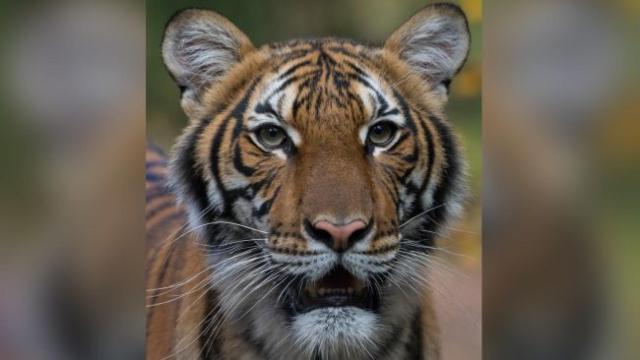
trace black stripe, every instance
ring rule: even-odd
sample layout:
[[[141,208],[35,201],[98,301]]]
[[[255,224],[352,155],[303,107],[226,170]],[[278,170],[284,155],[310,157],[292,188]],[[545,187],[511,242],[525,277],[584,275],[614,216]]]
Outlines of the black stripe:
[[[358,82],[368,88],[374,93],[379,106],[376,113],[376,117],[380,118],[386,116],[399,114],[400,110],[393,108],[389,108],[389,103],[385,98],[376,88],[372,86],[370,82],[362,76],[354,74],[346,74],[345,76],[350,79]],[[408,105],[396,90],[394,90],[394,95],[400,104],[410,129],[415,132],[415,125],[411,118]]]
[[[208,290],[205,299],[205,305],[204,314],[206,314],[201,325],[200,337],[199,341],[200,343],[200,358],[203,360],[212,360],[221,358],[221,340],[219,336],[215,336],[214,331],[218,325],[212,323],[216,312],[214,311],[215,303],[215,295],[213,290]]]
[[[234,147],[233,162],[235,167],[240,173],[246,177],[249,177],[253,175],[255,171],[255,169],[251,167],[245,165],[242,160],[242,154],[239,141],[236,141]]]
[[[222,210],[220,215],[224,217],[229,216],[231,219],[230,208],[231,194],[225,189],[220,172],[219,165],[221,145],[228,125],[232,118],[236,118],[236,126],[233,133],[240,130],[242,125],[242,120],[248,104],[248,101],[254,89],[256,84],[259,80],[259,77],[251,84],[243,97],[217,130],[213,140],[210,156],[210,171],[217,184],[222,197]]]
[[[345,76],[346,77],[351,80],[356,81],[367,87],[371,90],[378,96],[381,94],[371,85],[371,84],[368,80],[361,76],[356,74],[346,73]]]
[[[290,78],[285,81],[277,88],[271,93],[267,97],[269,100],[278,93],[293,83],[293,82],[303,80],[301,79],[306,79],[310,77],[318,76],[322,72],[319,70],[313,70]]]
[[[145,192],[145,202],[148,203],[156,198],[165,196],[170,195],[172,195],[169,188],[165,186],[160,185],[160,186],[156,185],[151,188]]]
[[[196,129],[183,140],[177,152],[176,160],[178,171],[181,177],[181,181],[187,188],[187,192],[193,202],[197,205],[198,209],[202,213],[205,209],[211,209],[202,214],[203,220],[211,221],[213,214],[210,213],[214,210],[209,208],[209,202],[207,192],[207,187],[203,179],[200,175],[200,169],[197,168],[196,156],[195,152],[198,140],[204,130],[210,125],[214,118],[225,109],[220,106],[199,121]],[[243,82],[231,90],[238,91],[247,82],[243,81]],[[252,88],[259,79],[255,79]]]
[[[304,57],[309,55],[309,53],[313,50],[308,47],[305,47],[305,48],[293,50],[290,51],[281,57],[281,61],[280,64],[285,64],[295,60],[300,59]]]
[[[407,123],[410,129],[415,133],[417,132],[415,121],[411,115],[411,113],[409,107],[407,103],[401,95],[394,89],[393,93],[396,99],[399,103],[400,104],[401,110],[407,121]]]
[[[387,192],[391,197],[394,203],[399,201],[398,196],[397,189],[395,186],[395,182],[393,181],[394,175],[392,174],[394,173],[389,171],[386,166],[383,166],[383,170],[387,175],[389,177],[389,181],[385,181],[385,179],[381,177],[380,180],[382,184]]]
[[[460,164],[458,150],[455,144],[450,128],[440,118],[430,114],[429,118],[435,125],[443,144],[446,162],[442,171],[441,181],[437,186],[434,193],[434,207],[445,203],[450,194],[454,184],[458,179],[460,175]],[[440,206],[429,213],[435,225],[441,224],[446,214],[446,210],[445,206]]]
[[[258,194],[265,186],[270,185],[273,179],[273,176],[269,175],[268,175],[263,178],[257,181],[250,184],[249,185],[250,188],[254,194]]]
[[[273,108],[270,103],[266,102],[262,102],[258,104],[257,104],[254,110],[256,113],[261,114],[271,115],[272,116],[279,120],[280,120],[280,116],[278,114]]]
[[[358,66],[350,61],[346,60],[342,62],[345,64],[355,72],[359,75],[363,77],[367,78],[369,77],[367,73]]]
[[[428,158],[427,173],[420,190],[417,194],[418,198],[416,202],[419,206],[414,207],[412,212],[407,215],[407,219],[417,215],[420,211],[424,211],[421,205],[420,198],[424,191],[428,182],[431,177],[432,167],[434,156],[434,149],[432,141],[430,137],[429,132],[419,114],[416,114],[419,118],[417,122],[425,134],[427,134],[426,139],[428,150]],[[416,119],[412,115],[412,113],[407,103],[395,89],[394,91],[394,95],[400,106],[404,117],[409,128],[414,134],[418,134],[416,123]],[[414,145],[414,153],[406,160],[411,160],[415,161],[417,157],[417,146]],[[407,179],[411,172],[409,171],[401,177],[402,183],[406,183],[408,185]]]
[[[420,198],[426,190],[428,185],[431,180],[435,156],[434,149],[433,137],[428,127],[422,118],[419,113],[416,114],[419,118],[417,122],[424,134],[426,143],[428,148],[427,151],[427,168],[425,176],[416,193],[418,197],[417,202],[418,206],[414,207],[412,211],[406,215],[407,219],[411,218],[426,210],[423,206]],[[423,239],[426,245],[431,246],[434,237],[432,231],[434,231],[432,228],[433,224],[430,223],[431,219],[424,225],[429,231]],[[413,185],[407,182],[407,186]],[[439,204],[434,204],[434,206]]]
[[[147,169],[147,170],[154,167],[159,167],[157,166],[163,167],[167,165],[167,161],[165,160],[157,160],[155,161],[146,161],[145,164],[145,169]]]
[[[423,132],[425,136],[425,142],[427,143],[428,149],[427,172],[423,181],[420,188],[420,194],[423,194],[425,192],[432,175],[432,170],[435,156],[435,152],[433,140],[433,136],[429,128],[418,113],[420,119],[419,123]]]
[[[332,52],[335,52],[343,55],[354,60],[360,60],[357,54],[348,50],[344,47],[340,46],[330,46],[326,49]]]
[[[421,313],[419,310],[414,317],[412,325],[411,337],[406,347],[407,351],[407,360],[424,360],[424,353],[422,337],[423,337],[422,326],[422,318]]]
[[[222,198],[222,206],[221,215],[227,215],[227,194],[224,187],[220,173],[219,164],[219,152],[221,149],[221,145],[227,126],[230,121],[231,117],[226,117],[220,127],[218,128],[213,140],[211,149],[210,160],[210,170],[215,181],[218,184],[217,189],[221,192]]]
[[[259,218],[260,218],[265,215],[269,212],[274,202],[280,191],[281,187],[282,186],[280,186],[275,189],[274,194],[272,198],[265,201],[264,202],[259,208],[254,210],[253,212],[253,216]]]
[[[347,78],[344,73],[337,72],[339,73],[335,73],[333,77],[333,81],[334,85],[340,94],[342,95],[344,90],[348,88],[350,84],[347,80]]]
[[[379,111],[377,115],[379,117],[384,117],[392,115],[396,115],[400,113],[401,112],[397,109],[393,108],[386,111]]]
[[[365,106],[362,100],[359,96],[357,96],[351,92],[347,92],[347,97],[357,104],[357,106],[360,113],[360,114],[364,114],[365,112]]]
[[[405,132],[406,133],[401,134],[399,139],[389,148],[385,151],[388,153],[390,153],[409,137],[409,134]]]
[[[165,178],[164,174],[160,174],[147,171],[145,173],[145,181],[152,182],[160,182],[164,180],[165,180]]]
[[[292,66],[279,76],[278,80],[281,80],[291,75],[297,70],[300,68],[305,66],[311,64],[311,60],[304,60],[306,61],[301,61],[301,62]]]
[[[176,205],[173,199],[167,199],[167,201],[161,204],[152,207],[148,205],[145,208],[145,221],[149,220],[155,216],[162,211],[175,206]]]
[[[181,181],[188,188],[188,194],[191,198],[191,201],[195,203],[198,208],[199,212],[203,212],[204,210],[209,208],[209,203],[206,185],[199,172],[196,167],[195,151],[197,140],[205,129],[213,119],[213,115],[201,120],[197,127],[183,142],[187,146],[183,149],[180,149],[177,153],[177,157],[176,161],[179,173],[182,178]],[[210,222],[209,212],[205,212],[202,216]]]

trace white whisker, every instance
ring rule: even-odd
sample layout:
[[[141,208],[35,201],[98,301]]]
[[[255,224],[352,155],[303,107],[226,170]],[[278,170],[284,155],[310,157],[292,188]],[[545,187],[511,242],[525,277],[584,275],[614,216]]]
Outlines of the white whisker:
[[[423,211],[416,215],[412,217],[398,226],[398,230],[402,228],[413,221],[417,220],[417,219],[431,211],[432,211],[440,207],[444,206],[444,204],[440,204],[440,205],[435,206]]]

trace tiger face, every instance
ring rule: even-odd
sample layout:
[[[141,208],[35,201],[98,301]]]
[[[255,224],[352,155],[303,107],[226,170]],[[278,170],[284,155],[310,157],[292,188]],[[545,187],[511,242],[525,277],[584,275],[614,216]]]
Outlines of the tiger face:
[[[453,134],[442,115],[449,83],[464,62],[470,45],[466,18],[456,6],[429,5],[397,30],[381,48],[333,38],[294,41],[255,48],[244,34],[222,16],[206,10],[187,10],[174,17],[167,28],[163,45],[164,62],[182,90],[182,105],[191,122],[174,149],[171,170],[172,184],[190,212],[190,226],[196,230],[214,272],[211,281],[227,320],[248,331],[249,337],[264,344],[269,353],[328,358],[363,356],[385,343],[419,308],[424,288],[422,274],[437,232],[458,212],[463,194],[463,163]]]

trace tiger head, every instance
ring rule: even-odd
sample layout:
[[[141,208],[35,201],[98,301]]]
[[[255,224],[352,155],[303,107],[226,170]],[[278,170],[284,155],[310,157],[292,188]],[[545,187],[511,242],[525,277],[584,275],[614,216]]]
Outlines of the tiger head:
[[[254,47],[247,36],[226,19],[211,11],[190,9],[176,14],[167,27],[162,47],[165,64],[182,91],[181,104],[191,122],[174,149],[171,170],[172,184],[189,210],[190,226],[194,229],[214,271],[211,281],[228,320],[247,328],[250,337],[265,343],[270,352],[279,347],[303,354],[327,357],[361,353],[364,346],[379,346],[418,310],[422,299],[423,275],[436,235],[459,211],[464,193],[464,165],[455,137],[443,116],[450,81],[464,63],[470,46],[467,19],[458,7],[446,4],[429,5],[396,30],[381,47],[333,38],[293,41]]]

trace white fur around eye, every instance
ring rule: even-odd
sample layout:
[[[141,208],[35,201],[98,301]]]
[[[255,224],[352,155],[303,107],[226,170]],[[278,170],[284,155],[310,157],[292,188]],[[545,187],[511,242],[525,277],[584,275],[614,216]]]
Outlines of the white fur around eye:
[[[293,128],[291,127],[286,127],[285,130],[292,141],[296,147],[300,147],[302,143],[302,138],[299,132]]]

